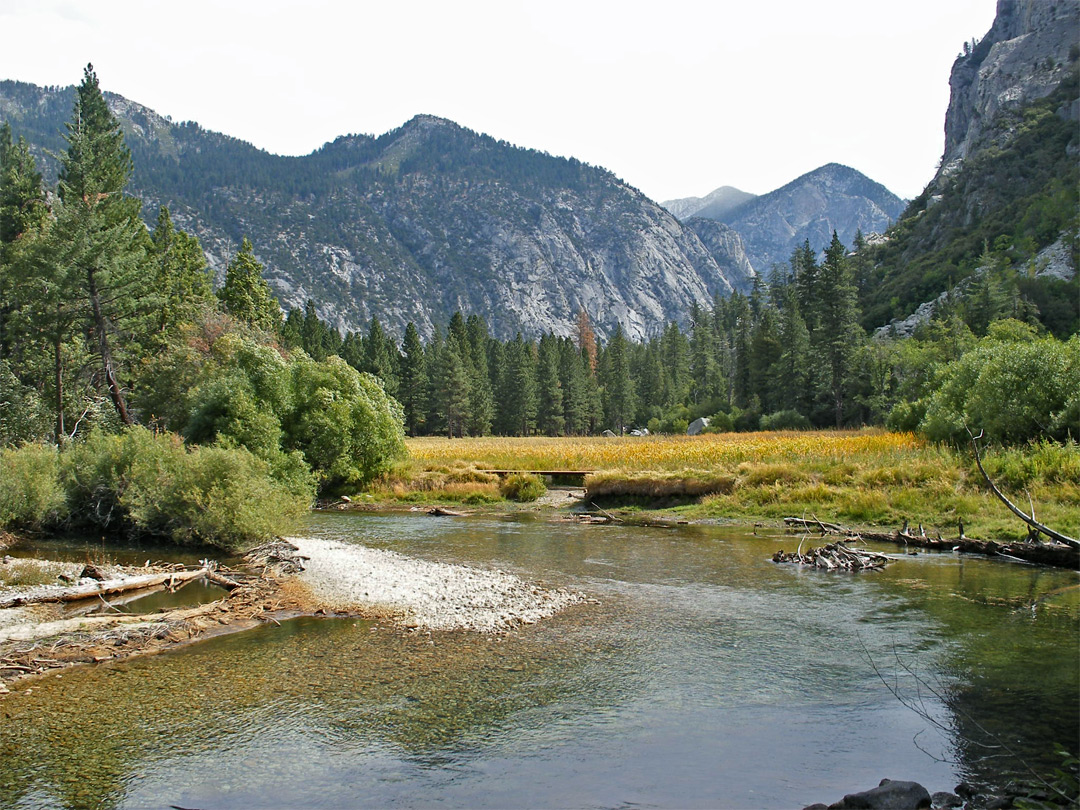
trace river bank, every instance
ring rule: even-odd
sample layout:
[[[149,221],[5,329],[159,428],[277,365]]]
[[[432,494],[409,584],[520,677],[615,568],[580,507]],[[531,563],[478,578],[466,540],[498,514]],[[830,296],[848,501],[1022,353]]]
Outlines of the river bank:
[[[405,630],[499,633],[536,622],[586,600],[584,595],[531,583],[504,572],[419,560],[395,553],[314,538],[295,537],[250,551],[241,568],[219,570],[209,562],[201,569],[154,567],[109,566],[101,575],[110,577],[105,582],[75,574],[82,566],[51,561],[4,558],[0,581],[27,579],[26,569],[36,569],[36,579],[55,575],[66,584],[0,585],[0,647],[0,694],[8,691],[17,683],[74,665],[94,663],[160,652],[195,641],[301,616],[350,616],[381,620]],[[191,579],[206,575],[229,586],[226,597],[211,603],[145,615],[119,613],[107,603],[103,595],[128,583],[133,587],[151,579]],[[78,600],[82,604],[101,603],[93,612],[72,616],[69,606],[80,591],[94,594]]]

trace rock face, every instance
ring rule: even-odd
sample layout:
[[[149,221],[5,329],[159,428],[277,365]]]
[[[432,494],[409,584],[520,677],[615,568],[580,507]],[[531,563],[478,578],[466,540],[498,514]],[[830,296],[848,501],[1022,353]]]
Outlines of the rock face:
[[[852,246],[857,230],[866,235],[881,232],[904,211],[905,202],[887,189],[854,169],[833,162],[808,173],[777,190],[760,196],[728,212],[721,220],[739,233],[745,244],[747,254],[755,271],[764,275],[774,263],[786,263],[795,248],[807,241],[816,253],[829,244],[834,229],[845,246]]]
[[[682,221],[686,221],[693,217],[698,217],[715,220],[721,220],[731,211],[737,207],[755,198],[755,195],[730,186],[723,186],[713,191],[704,197],[692,197],[666,201],[661,205]]]
[[[753,274],[737,240],[720,234],[707,245],[671,214],[603,169],[513,146],[431,116],[419,116],[384,136],[345,136],[304,157],[279,157],[190,123],[178,125],[123,97],[105,94],[111,108],[121,120],[136,168],[131,190],[142,198],[147,222],[155,222],[159,204],[169,205],[177,225],[199,236],[211,267],[220,276],[243,236],[249,236],[269,282],[285,308],[300,307],[311,297],[320,316],[342,329],[361,329],[373,315],[398,336],[410,320],[426,338],[456,310],[482,315],[499,338],[546,332],[574,335],[577,311],[584,308],[600,336],[609,335],[618,323],[634,341],[660,332],[669,321],[685,321],[692,304],[748,287]],[[44,151],[64,148],[59,136],[72,108],[73,89],[54,90],[0,81],[0,117],[35,145],[47,177],[56,175]]]
[[[986,36],[973,47],[968,47],[954,64],[950,79],[951,98],[946,117],[946,139],[942,164],[935,182],[954,173],[962,161],[977,149],[986,146],[986,136],[999,140],[1009,134],[989,127],[995,116],[1004,108],[1020,106],[1047,95],[1057,88],[1069,71],[1070,50],[1077,48],[1080,19],[1080,0],[998,0],[995,21]]]

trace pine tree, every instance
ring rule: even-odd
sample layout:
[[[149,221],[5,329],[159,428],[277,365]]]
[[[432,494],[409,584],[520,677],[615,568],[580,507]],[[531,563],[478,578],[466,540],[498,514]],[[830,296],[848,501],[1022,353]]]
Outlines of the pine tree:
[[[537,379],[538,406],[537,417],[538,431],[549,436],[557,436],[563,434],[565,427],[565,419],[563,411],[563,392],[559,372],[559,354],[557,341],[552,333],[541,336],[538,348]]]
[[[276,333],[282,320],[280,307],[263,275],[263,265],[255,258],[251,241],[244,237],[239,251],[226,268],[224,286],[217,292],[224,310],[239,321],[267,332]]]
[[[605,349],[601,367],[606,406],[605,411],[608,422],[616,434],[621,435],[632,422],[636,406],[636,398],[633,381],[630,372],[629,348],[621,324],[617,324],[615,331]]]
[[[711,384],[717,377],[716,344],[714,338],[714,318],[710,317],[708,312],[695,301],[691,307],[690,369],[689,397],[694,404],[704,403],[717,396],[717,392]]]
[[[398,351],[383,329],[377,318],[373,316],[369,326],[369,330],[364,342],[365,352],[365,361],[364,370],[379,378],[387,394],[391,396],[397,395],[399,385],[398,376]]]
[[[167,206],[162,206],[159,210],[157,225],[152,236],[151,259],[155,274],[154,284],[160,304],[157,326],[159,333],[166,333],[181,323],[191,322],[199,313],[211,309],[215,300],[213,294],[204,254],[196,238],[174,228]]]
[[[406,327],[404,338],[399,396],[404,412],[406,430],[410,436],[416,436],[424,424],[427,402],[428,378],[425,357],[425,352],[415,325],[410,321]]]
[[[77,297],[101,370],[101,379],[123,424],[132,424],[134,420],[128,408],[122,377],[126,355],[134,354],[140,338],[151,332],[151,316],[160,303],[153,294],[153,273],[147,272],[148,235],[140,217],[140,201],[123,193],[132,172],[132,161],[119,124],[105,103],[92,67],[88,64],[77,92],[72,121],[67,124],[67,151],[62,155],[52,259],[58,265],[74,268],[82,281]]]
[[[817,329],[811,331],[811,341],[822,370],[818,391],[831,408],[838,428],[842,426],[850,378],[853,372],[855,354],[864,337],[859,321],[857,294],[847,258],[847,252],[835,231],[818,273],[818,308]]]
[[[468,350],[469,400],[466,427],[471,436],[483,436],[491,432],[495,409],[493,387],[488,360],[488,346],[490,339],[486,323],[478,315],[470,315],[465,324]]]
[[[526,436],[532,434],[535,427],[538,407],[536,384],[536,360],[533,344],[524,341],[519,332],[513,340],[506,345],[500,398],[502,406],[503,421],[499,428],[504,434]]]
[[[797,294],[793,286],[787,285],[783,294],[783,306],[780,323],[780,337],[781,351],[777,367],[777,379],[781,383],[778,388],[778,410],[795,410],[804,415],[809,414],[810,368],[810,334],[799,311]]]

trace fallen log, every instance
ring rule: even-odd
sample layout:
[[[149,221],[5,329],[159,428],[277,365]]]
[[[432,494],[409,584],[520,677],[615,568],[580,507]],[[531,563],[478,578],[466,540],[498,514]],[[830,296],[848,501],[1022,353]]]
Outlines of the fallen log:
[[[88,584],[31,593],[16,594],[0,598],[0,608],[8,608],[32,604],[57,602],[64,603],[164,585],[168,587],[193,579],[207,576],[209,568],[201,568],[195,570],[134,576],[95,582]]]
[[[432,516],[443,517],[462,517],[469,516],[469,513],[464,512],[437,506],[428,510],[427,514]]]
[[[956,538],[930,537],[924,532],[917,533],[907,532],[906,528],[890,532],[876,531],[861,531],[834,524],[825,524],[852,539],[876,542],[887,542],[910,547],[1012,558],[1025,562],[1076,570],[1080,569],[1080,549],[1059,543],[1025,542],[999,543],[994,541],[984,541],[963,537]],[[818,523],[792,517],[783,519],[789,527],[816,526]]]

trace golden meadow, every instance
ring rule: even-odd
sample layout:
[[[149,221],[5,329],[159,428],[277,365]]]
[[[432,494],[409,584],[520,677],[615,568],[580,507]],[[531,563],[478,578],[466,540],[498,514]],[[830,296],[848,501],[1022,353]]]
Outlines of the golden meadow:
[[[484,470],[587,471],[588,496],[608,508],[650,512],[660,509],[688,519],[723,519],[749,522],[807,515],[856,525],[898,527],[905,520],[954,537],[961,519],[969,536],[990,539],[1014,539],[1025,534],[1023,526],[988,492],[968,452],[929,442],[911,433],[862,430],[707,434],[698,436],[594,437],[487,437],[451,439],[427,437],[406,440],[411,461],[371,494],[406,501],[454,502],[478,505],[499,501],[497,479]],[[1075,444],[1039,443],[1020,448],[986,451],[988,473],[1020,504],[1034,503],[1039,519],[1075,536],[1080,528],[1080,448]]]

